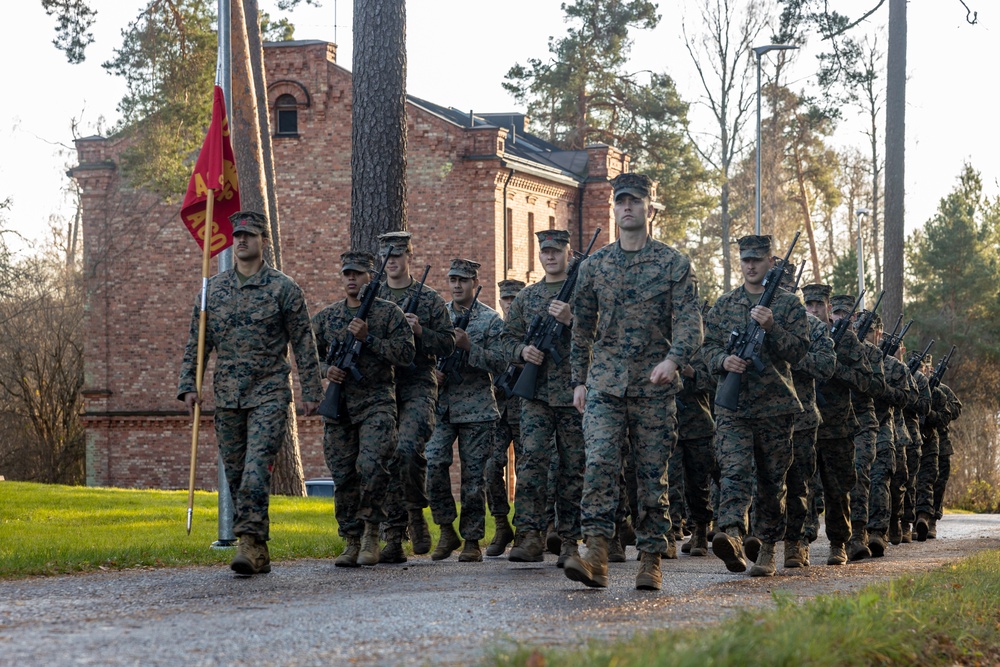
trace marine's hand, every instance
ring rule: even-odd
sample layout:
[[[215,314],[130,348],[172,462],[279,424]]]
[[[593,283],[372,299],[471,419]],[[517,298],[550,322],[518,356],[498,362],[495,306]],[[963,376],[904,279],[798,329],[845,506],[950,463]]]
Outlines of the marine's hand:
[[[544,353],[533,345],[526,345],[521,352],[521,357],[525,362],[540,366],[544,361]]]
[[[327,379],[331,382],[339,384],[343,382],[347,375],[346,371],[336,366],[330,366],[327,373]]]
[[[422,327],[419,320],[418,316],[414,313],[406,313],[405,316],[407,322],[411,328],[412,333],[416,336],[422,336]]]
[[[548,314],[564,325],[569,326],[572,321],[572,315],[569,303],[567,303],[553,299],[550,303],[548,309]]]
[[[728,372],[741,373],[745,372],[749,364],[749,363],[741,358],[737,355],[730,355],[723,360],[723,369]]]
[[[650,377],[650,381],[654,384],[659,385],[668,385],[673,383],[678,369],[677,363],[670,359],[666,359],[658,364],[653,370]]]
[[[587,390],[586,385],[579,385],[575,387],[574,392],[573,404],[580,413],[583,414],[585,410]]]
[[[753,307],[750,312],[750,316],[763,328],[765,332],[770,332],[774,322],[772,310],[766,307],[757,305]]]
[[[362,341],[367,337],[369,329],[366,321],[354,317],[348,325],[348,331],[357,339]]]
[[[471,342],[466,331],[458,328],[455,328],[455,342],[456,348],[466,351],[471,351]]]
[[[196,403],[200,404],[197,392],[188,392],[184,394],[184,401],[186,409],[189,415],[192,415],[194,410],[194,406]]]
[[[303,410],[304,416],[310,416],[316,413],[320,402],[312,401],[303,401]]]

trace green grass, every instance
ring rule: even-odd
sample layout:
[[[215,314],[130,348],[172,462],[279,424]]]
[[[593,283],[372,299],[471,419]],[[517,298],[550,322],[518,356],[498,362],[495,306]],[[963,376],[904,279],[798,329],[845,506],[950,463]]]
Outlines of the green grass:
[[[233,551],[208,548],[217,538],[217,494],[196,492],[192,534],[186,535],[187,492],[76,487],[0,481],[0,577],[58,574],[99,570],[225,563],[232,558]],[[270,509],[271,529],[270,552],[273,560],[334,557],[343,550],[343,541],[337,534],[333,498],[272,496]],[[492,539],[492,518],[487,518],[487,539]],[[432,535],[437,536],[436,526],[431,525]]]
[[[640,667],[663,666],[720,667],[765,664],[770,666],[939,665],[1000,665],[1000,550],[979,553],[957,564],[929,573],[868,587],[855,595],[828,595],[800,604],[776,594],[776,610],[746,612],[715,627],[674,631],[661,631],[615,643],[592,643],[582,650],[537,649],[526,645],[509,651],[497,649],[487,663],[494,665],[524,665],[532,667],[591,666]]]

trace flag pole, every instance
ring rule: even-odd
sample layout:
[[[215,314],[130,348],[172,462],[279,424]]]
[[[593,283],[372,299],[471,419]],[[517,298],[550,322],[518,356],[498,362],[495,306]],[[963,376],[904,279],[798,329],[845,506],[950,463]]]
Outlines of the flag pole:
[[[192,527],[195,481],[201,412],[207,318],[207,302],[214,214],[215,191],[210,188],[207,192],[205,222],[203,227],[202,286],[200,301],[199,325],[195,383],[197,396],[194,408],[190,462],[187,519],[186,524],[187,534],[190,535]]]

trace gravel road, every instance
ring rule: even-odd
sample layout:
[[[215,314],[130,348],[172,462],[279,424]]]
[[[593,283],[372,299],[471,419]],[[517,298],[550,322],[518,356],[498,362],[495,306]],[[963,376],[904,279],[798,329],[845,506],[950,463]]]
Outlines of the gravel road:
[[[813,568],[780,571],[776,578],[755,579],[729,573],[715,556],[665,561],[663,591],[654,593],[633,590],[638,563],[612,564],[610,588],[593,591],[568,580],[549,555],[543,564],[516,564],[497,558],[478,565],[413,557],[407,564],[354,569],[334,568],[332,560],[305,560],[274,563],[272,574],[238,579],[224,566],[145,570],[0,581],[0,665],[224,665],[229,663],[299,665],[463,665],[476,662],[488,650],[512,639],[538,644],[571,646],[589,638],[617,638],[648,629],[714,622],[742,608],[772,604],[771,592],[778,589],[801,599],[835,591],[854,591],[874,581],[935,568],[983,549],[1000,548],[1000,515],[948,515],[938,525],[939,539],[891,548],[885,558],[837,567],[824,566],[829,544],[822,540],[813,544]]]

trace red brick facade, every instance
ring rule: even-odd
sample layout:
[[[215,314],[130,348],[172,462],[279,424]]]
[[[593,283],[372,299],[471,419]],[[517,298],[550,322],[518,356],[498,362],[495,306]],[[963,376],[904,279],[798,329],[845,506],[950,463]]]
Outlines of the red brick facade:
[[[123,140],[93,137],[77,141],[79,164],[71,171],[82,190],[87,304],[85,317],[87,484],[149,488],[185,488],[190,445],[190,421],[176,398],[177,373],[200,280],[200,251],[179,219],[178,206],[123,186],[116,164]],[[559,152],[523,133],[523,116],[466,115],[412,98],[408,104],[408,228],[414,235],[414,266],[433,265],[427,283],[443,291],[450,258],[465,257],[481,262],[482,301],[497,307],[495,283],[506,277],[534,282],[542,277],[532,232],[552,227],[570,230],[575,248],[585,244],[598,226],[604,229],[597,247],[613,238],[609,179],[627,168],[628,158],[612,147],[596,145],[579,152]],[[293,42],[264,45],[273,124],[277,97],[290,94],[296,100],[297,135],[274,137],[284,270],[303,287],[312,313],[342,297],[336,276],[340,253],[348,249],[350,212],[351,73],[335,64],[335,46],[325,42]],[[322,425],[317,418],[299,418],[299,432],[306,477],[327,476],[321,449]],[[214,433],[207,417],[199,447],[199,488],[216,488]],[[212,396],[209,372],[206,394]]]

